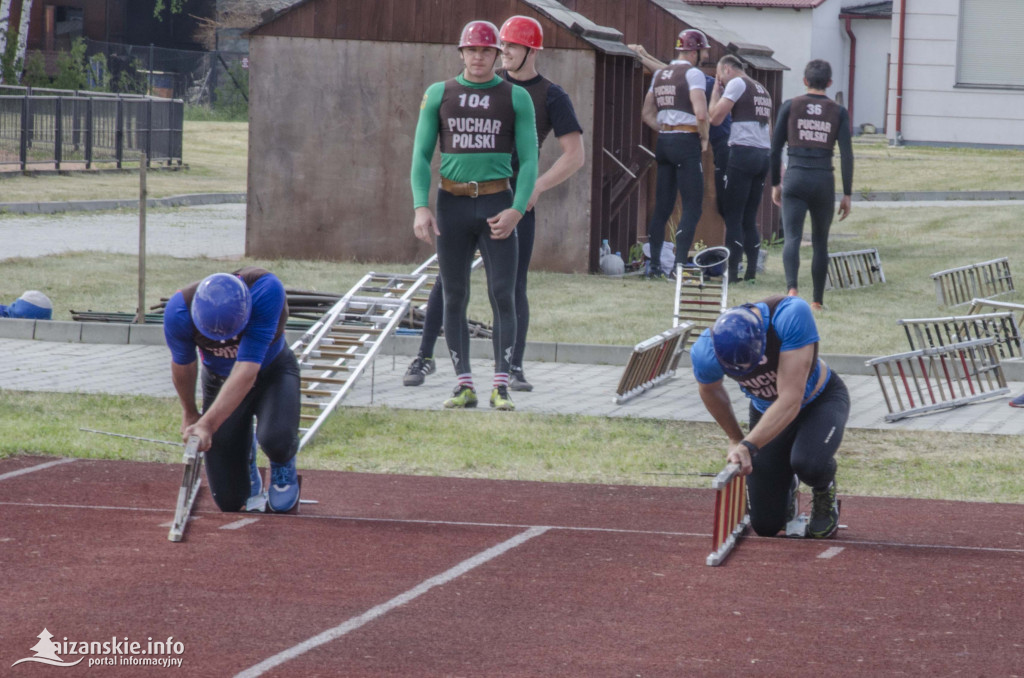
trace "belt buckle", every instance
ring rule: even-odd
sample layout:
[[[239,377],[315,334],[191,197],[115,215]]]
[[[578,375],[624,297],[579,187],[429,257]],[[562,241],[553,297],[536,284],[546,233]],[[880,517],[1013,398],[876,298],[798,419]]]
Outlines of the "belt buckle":
[[[473,194],[469,197],[476,198],[479,196],[479,183],[476,181],[469,181],[468,183],[473,189]]]

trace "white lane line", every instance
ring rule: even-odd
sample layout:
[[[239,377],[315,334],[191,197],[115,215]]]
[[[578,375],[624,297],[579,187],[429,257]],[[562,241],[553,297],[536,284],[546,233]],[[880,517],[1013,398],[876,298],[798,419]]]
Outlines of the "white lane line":
[[[423,519],[373,518],[354,516],[335,515],[273,514],[273,520],[333,520],[351,522],[376,522],[398,524],[409,524],[527,529],[533,527],[559,531],[703,538],[711,538],[711,533],[700,533],[561,525],[533,526],[525,524],[432,520]],[[842,543],[847,546],[869,546],[960,551],[1024,554],[1024,548],[989,547],[948,544],[916,544],[912,543],[843,539]],[[13,506],[33,508],[51,508],[166,513],[174,512],[172,508],[157,507],[96,506],[68,504],[0,501],[0,506]],[[195,520],[201,517],[198,513],[213,515],[222,515],[219,511],[211,510],[193,513],[189,520]],[[791,539],[793,545],[816,540],[804,539]],[[762,539],[748,536],[743,537],[756,543]],[[767,541],[777,541],[772,538],[763,538]],[[169,522],[162,526],[170,526]]]
[[[449,582],[471,570],[547,531],[548,527],[533,527],[462,562],[446,571],[427,580],[390,600],[367,611],[267,659],[237,674],[235,678],[255,678],[278,666],[319,646],[337,639],[356,629],[413,600],[435,587]]]
[[[236,530],[259,521],[259,518],[251,517],[240,519],[234,522],[223,525],[218,529],[227,530]]]
[[[841,553],[844,549],[844,547],[830,547],[818,555],[817,558],[822,559],[830,559],[836,556]]]
[[[40,464],[5,473],[0,475],[0,481],[29,473],[72,462],[76,460],[75,458],[70,458],[66,459],[61,459]]]

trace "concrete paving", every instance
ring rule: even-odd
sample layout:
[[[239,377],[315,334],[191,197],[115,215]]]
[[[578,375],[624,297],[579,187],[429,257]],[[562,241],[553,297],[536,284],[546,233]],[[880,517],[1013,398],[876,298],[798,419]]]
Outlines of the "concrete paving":
[[[0,390],[77,393],[103,393],[175,398],[171,382],[169,351],[157,344],[93,344],[23,339],[0,339]],[[621,365],[526,361],[526,374],[536,388],[532,393],[513,393],[518,412],[712,422],[702,404],[691,371],[683,365],[675,377],[620,405],[612,401],[623,369]],[[1024,435],[1024,410],[1007,407],[1009,397],[1024,389],[1024,382],[1010,383],[1010,393],[982,402],[889,423],[884,420],[887,411],[877,380],[871,375],[849,374],[843,376],[851,392],[852,408],[849,427],[886,430],[923,430]],[[454,372],[447,362],[438,365],[438,371],[420,387],[404,387],[401,380],[411,356],[401,353],[381,354],[348,396],[343,405],[426,410],[439,410],[454,386]],[[480,359],[472,361],[481,397],[481,407],[468,416],[491,412],[486,402],[493,362]],[[739,419],[746,420],[746,400],[734,384],[727,382]]]

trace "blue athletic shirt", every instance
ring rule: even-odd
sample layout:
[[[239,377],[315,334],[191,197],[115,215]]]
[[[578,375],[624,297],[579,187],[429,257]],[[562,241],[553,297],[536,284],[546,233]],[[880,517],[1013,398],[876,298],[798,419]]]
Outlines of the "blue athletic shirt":
[[[267,273],[251,284],[250,291],[252,302],[252,310],[249,322],[243,331],[237,349],[237,357],[218,356],[209,351],[200,350],[203,365],[212,372],[227,377],[236,361],[251,362],[266,366],[286,347],[286,341],[283,333],[275,340],[286,297],[284,285],[274,274]],[[188,365],[195,361],[197,345],[193,336],[197,331],[180,289],[168,300],[164,314],[164,328],[165,338],[175,364]]]
[[[798,349],[820,341],[813,315],[807,302],[798,297],[785,297],[777,306],[771,318],[771,325],[781,341],[780,352]],[[693,346],[690,353],[695,379],[702,384],[711,384],[721,380],[727,375],[715,356],[709,329],[705,329]],[[801,408],[813,401],[821,391],[814,390],[819,380],[823,363],[819,359],[814,366],[808,378]],[[741,384],[741,389],[758,411],[765,412],[773,402],[755,396]],[[759,302],[754,304],[760,312],[763,329],[767,330],[769,320],[767,303]],[[825,383],[832,377],[829,370]]]

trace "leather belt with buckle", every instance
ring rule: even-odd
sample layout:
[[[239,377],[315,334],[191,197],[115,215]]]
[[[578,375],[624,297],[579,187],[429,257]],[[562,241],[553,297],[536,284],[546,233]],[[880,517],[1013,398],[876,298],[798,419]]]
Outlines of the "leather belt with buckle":
[[[441,181],[440,186],[442,190],[457,196],[463,196],[475,198],[484,195],[489,195],[511,190],[511,185],[509,179],[502,179],[480,182],[473,181],[460,183],[441,177]]]
[[[674,131],[683,132],[698,133],[699,131],[697,126],[693,125],[668,125],[662,124],[659,131]]]

